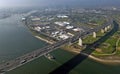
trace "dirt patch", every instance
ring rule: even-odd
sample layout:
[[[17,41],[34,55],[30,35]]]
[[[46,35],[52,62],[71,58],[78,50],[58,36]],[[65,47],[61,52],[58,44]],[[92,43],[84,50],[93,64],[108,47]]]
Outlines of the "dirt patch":
[[[116,47],[118,48],[116,49],[120,51],[120,47]]]
[[[102,49],[98,48],[94,49],[98,52],[102,52]]]

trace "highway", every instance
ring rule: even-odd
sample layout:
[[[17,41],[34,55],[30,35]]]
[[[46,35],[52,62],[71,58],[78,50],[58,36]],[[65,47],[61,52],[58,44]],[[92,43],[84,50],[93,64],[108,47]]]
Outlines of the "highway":
[[[112,25],[111,23],[113,23],[113,20],[109,20],[109,21],[104,24],[104,25],[97,27],[94,29],[89,30],[82,33],[78,34],[71,38],[65,39],[67,40],[59,41],[58,42],[47,46],[36,50],[32,52],[26,54],[15,59],[2,64],[0,64],[0,74],[5,72],[8,71],[9,71],[18,67],[31,61],[35,59],[41,57],[39,56],[43,56],[43,55],[55,50],[58,48],[60,48],[62,46],[71,42],[72,43],[76,41],[80,38],[84,38],[85,36],[89,36],[87,35],[94,33],[92,32],[97,32],[106,27],[109,25],[113,26]]]

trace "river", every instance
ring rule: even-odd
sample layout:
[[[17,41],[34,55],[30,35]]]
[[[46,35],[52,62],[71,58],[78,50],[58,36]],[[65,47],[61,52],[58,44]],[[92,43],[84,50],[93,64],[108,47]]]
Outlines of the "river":
[[[0,22],[0,63],[13,59],[24,54],[32,51],[45,46],[46,45],[47,45],[46,43],[37,39],[33,36],[32,35],[28,29],[21,21],[22,15],[14,15],[10,17],[5,19],[1,19]],[[7,73],[10,74],[46,74],[50,72],[65,62],[71,58],[75,56],[75,55],[71,53],[61,49],[53,52],[51,54],[55,56],[55,61],[51,61],[47,59],[44,57],[42,57],[31,62],[25,65],[10,72]],[[86,59],[71,71],[70,74],[119,74],[120,72],[120,65],[114,66],[104,65],[96,62],[89,59]]]
[[[19,56],[34,50],[39,48],[45,46],[46,43],[41,41],[40,41],[33,36],[31,34],[27,28],[23,25],[21,21],[22,15],[14,15],[10,17],[5,19],[1,19],[0,22],[0,62],[4,62],[8,60],[13,59]]]

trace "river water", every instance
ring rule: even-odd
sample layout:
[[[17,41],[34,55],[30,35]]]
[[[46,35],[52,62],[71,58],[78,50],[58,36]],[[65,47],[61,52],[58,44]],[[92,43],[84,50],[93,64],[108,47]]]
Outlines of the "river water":
[[[11,59],[15,58],[26,53],[34,50],[44,46],[45,44],[44,42],[40,41],[32,36],[28,29],[23,25],[21,21],[22,15],[14,15],[10,17],[5,19],[1,19],[0,22],[0,62],[4,62]]]
[[[46,43],[41,41],[37,39],[33,36],[32,35],[29,31],[27,27],[25,26],[24,25],[21,21],[22,15],[14,15],[10,17],[5,19],[1,19],[0,22],[0,63],[13,59],[19,56],[32,51],[36,49],[40,48],[46,45]],[[80,64],[72,71],[71,70],[71,74],[119,74],[120,72],[120,65],[114,66],[110,66],[101,64],[91,60],[87,59],[85,60]],[[27,70],[28,71],[29,71],[28,74],[38,74],[40,73],[40,71],[42,72],[42,69],[47,69],[45,68],[51,69],[52,66],[58,67],[60,65],[55,66],[56,64],[53,65],[53,61],[52,63],[50,63],[49,67],[48,67],[44,65],[48,65],[46,64],[48,63],[44,64],[45,61],[43,58],[41,61],[41,64],[35,64],[39,62],[40,62],[40,59],[36,60],[35,59],[34,63],[30,64],[27,64],[28,68],[27,66],[25,70],[25,67],[20,70],[16,70],[19,72],[11,73],[9,74],[19,74],[19,73],[23,74],[27,74]],[[73,56],[73,55],[67,52],[63,51],[57,51],[52,55],[56,54],[56,58],[59,57],[57,58],[62,58],[61,60],[59,59],[56,61],[59,62],[63,61],[63,59],[66,60],[65,57],[68,58],[71,56],[72,58]],[[33,69],[34,68],[39,68],[37,69]],[[63,64],[65,62],[64,60]],[[25,72],[26,70],[26,73],[23,73]],[[46,61],[48,62],[47,59]],[[42,73],[43,74],[44,74],[44,72]],[[43,60],[44,62],[42,62]],[[29,70],[27,69],[31,69]],[[32,71],[30,70],[34,70]],[[22,71],[23,71],[22,73],[21,71]],[[31,71],[31,73],[29,72]],[[62,55],[63,54],[65,55]],[[42,67],[43,66],[45,67]],[[46,73],[46,70],[45,71]]]

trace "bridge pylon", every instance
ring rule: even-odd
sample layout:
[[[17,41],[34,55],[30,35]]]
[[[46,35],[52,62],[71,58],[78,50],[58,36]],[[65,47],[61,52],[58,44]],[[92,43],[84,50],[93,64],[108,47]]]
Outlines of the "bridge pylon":
[[[79,40],[78,44],[79,46],[83,46],[82,39],[80,37]]]
[[[93,32],[93,38],[96,38],[97,37],[96,32]]]
[[[109,31],[108,30],[107,26],[106,28],[105,26],[105,32]]]
[[[112,27],[110,25],[106,27],[109,29]]]
[[[101,29],[101,33],[104,33],[104,29]]]

